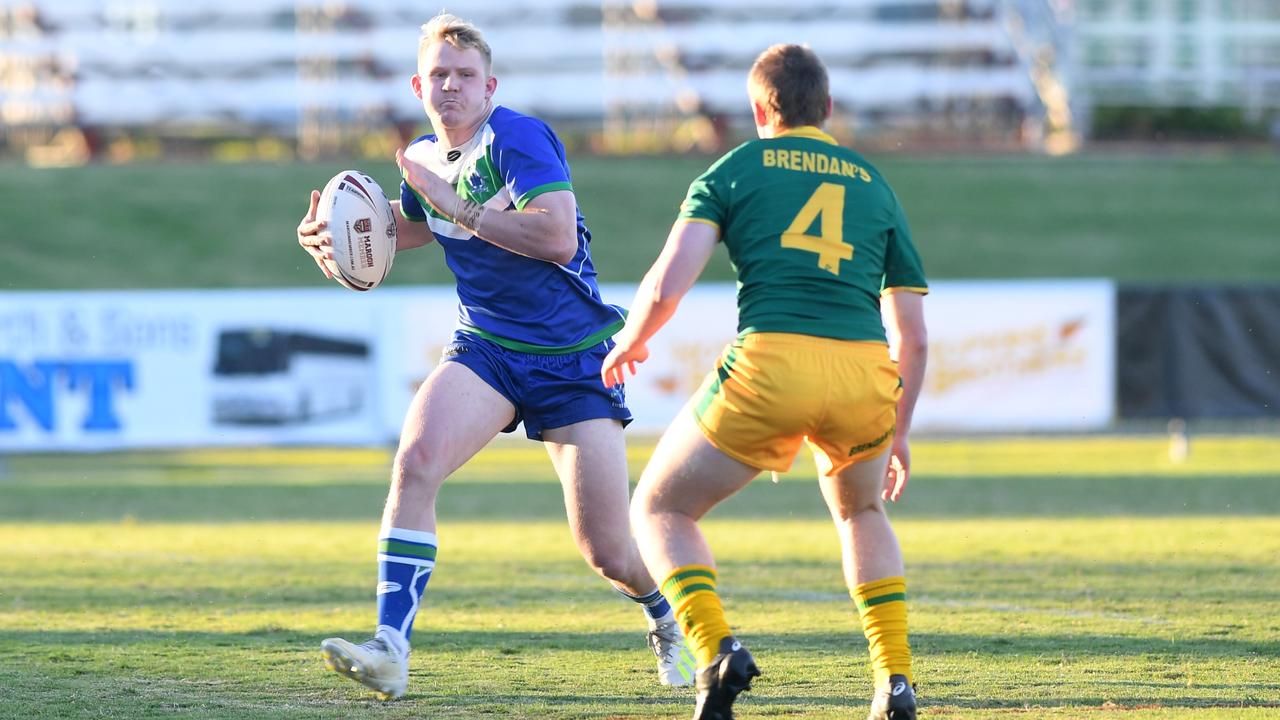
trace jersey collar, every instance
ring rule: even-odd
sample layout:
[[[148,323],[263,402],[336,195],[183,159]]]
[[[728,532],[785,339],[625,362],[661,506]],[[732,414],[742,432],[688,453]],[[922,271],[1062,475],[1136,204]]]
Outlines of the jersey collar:
[[[790,129],[774,136],[775,138],[790,137],[800,137],[818,140],[829,144],[836,145],[837,143],[834,138],[815,126],[802,126]]]

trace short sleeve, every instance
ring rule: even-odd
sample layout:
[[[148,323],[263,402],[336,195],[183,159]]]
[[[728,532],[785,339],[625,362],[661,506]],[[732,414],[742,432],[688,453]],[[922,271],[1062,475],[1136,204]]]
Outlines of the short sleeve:
[[[708,223],[723,230],[728,220],[729,199],[727,190],[728,184],[727,172],[725,168],[728,155],[710,167],[690,185],[677,217],[677,219]]]
[[[426,214],[416,194],[405,181],[402,181],[400,187],[400,211],[403,217],[414,222],[424,222],[426,219]]]
[[[893,227],[889,230],[885,256],[885,273],[881,294],[902,291],[927,294],[928,288],[921,259],[913,242],[911,232],[902,208],[895,195],[894,199],[894,216]]]
[[[522,209],[535,197],[548,192],[572,189],[563,146],[549,126],[535,118],[526,117],[505,127],[496,134],[491,148],[494,165],[510,192],[517,209]]]

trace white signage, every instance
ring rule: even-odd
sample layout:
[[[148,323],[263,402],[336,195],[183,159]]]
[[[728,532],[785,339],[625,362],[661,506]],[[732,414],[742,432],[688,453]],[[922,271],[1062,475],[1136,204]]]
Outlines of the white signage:
[[[382,439],[375,418],[377,328],[372,305],[344,289],[318,290],[35,293],[0,294],[0,450],[98,449],[147,446],[283,443],[366,443]]]
[[[415,390],[438,361],[456,323],[456,297],[451,287],[387,288],[360,294],[341,289],[40,293],[0,293],[0,451],[87,450],[191,445],[316,444],[369,444],[394,441]],[[1108,281],[952,282],[937,282],[925,302],[930,342],[928,372],[914,422],[921,431],[1087,430],[1105,427],[1112,419],[1114,403],[1114,286]],[[736,337],[735,288],[729,284],[703,284],[689,291],[672,321],[650,342],[651,356],[625,390],[636,432],[661,432],[696,391],[726,345]],[[625,306],[633,298],[634,286],[608,285],[601,289],[606,301]]]
[[[1110,280],[948,281],[934,283],[924,303],[929,339],[929,352],[925,382],[915,415],[913,429],[952,431],[1091,430],[1104,428],[1112,421],[1115,401],[1115,287]]]
[[[640,432],[661,433],[712,371],[721,352],[737,337],[736,291],[732,284],[705,284],[695,286],[686,294],[672,319],[648,344],[650,358],[638,368],[638,375],[626,382],[626,401],[635,419],[629,429]],[[635,286],[607,285],[601,289],[606,302],[628,307],[635,293]]]

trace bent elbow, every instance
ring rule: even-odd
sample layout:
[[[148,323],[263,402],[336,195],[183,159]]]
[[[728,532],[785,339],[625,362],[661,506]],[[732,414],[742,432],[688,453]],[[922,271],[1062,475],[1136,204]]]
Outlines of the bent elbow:
[[[551,257],[547,258],[552,263],[562,266],[567,266],[571,264],[576,254],[576,249],[572,251],[556,250]]]
[[[575,233],[573,237],[559,239],[552,251],[551,261],[563,266],[571,263],[578,254],[578,239]]]
[[[923,327],[908,332],[904,332],[900,340],[901,352],[906,352],[918,357],[926,355],[928,348],[928,342],[927,333]]]

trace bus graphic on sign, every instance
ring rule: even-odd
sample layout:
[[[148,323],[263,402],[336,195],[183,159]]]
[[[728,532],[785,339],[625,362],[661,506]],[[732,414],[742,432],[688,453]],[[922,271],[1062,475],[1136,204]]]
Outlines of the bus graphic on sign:
[[[218,336],[212,386],[212,415],[215,424],[244,425],[286,425],[347,418],[359,413],[366,404],[367,383],[372,376],[370,350],[367,342],[292,330],[254,328],[222,330]]]

